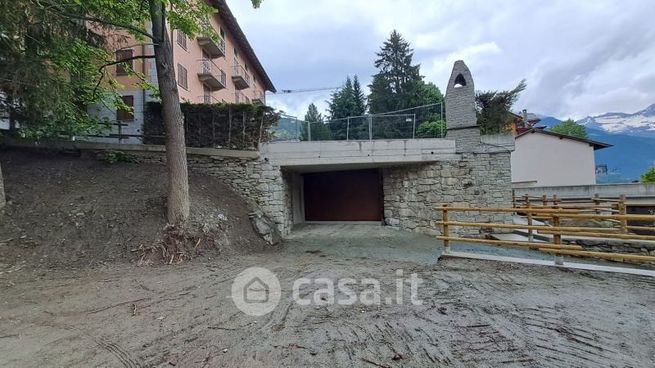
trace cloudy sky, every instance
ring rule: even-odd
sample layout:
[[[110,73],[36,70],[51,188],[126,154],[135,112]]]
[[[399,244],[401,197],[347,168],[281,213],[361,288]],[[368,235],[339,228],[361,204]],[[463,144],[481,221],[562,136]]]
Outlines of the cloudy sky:
[[[258,10],[251,9],[248,0],[228,0],[229,4],[277,89],[303,89],[340,86],[347,75],[358,75],[365,86],[375,72],[373,64],[375,53],[391,31],[396,28],[415,48],[414,61],[421,64],[421,74],[444,91],[453,61],[463,59],[471,69],[477,90],[510,89],[525,77],[528,87],[515,108],[565,118],[578,118],[610,111],[635,112],[655,102],[655,1],[649,0],[588,0],[474,1],[443,0],[265,0]],[[268,96],[268,103],[293,115],[303,115],[309,102],[314,102],[323,110],[330,91],[278,95]]]

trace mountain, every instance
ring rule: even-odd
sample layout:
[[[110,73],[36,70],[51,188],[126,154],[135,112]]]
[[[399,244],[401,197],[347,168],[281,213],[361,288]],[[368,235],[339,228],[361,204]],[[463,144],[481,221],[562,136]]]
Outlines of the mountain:
[[[596,165],[607,165],[610,175],[597,175],[597,181],[599,184],[611,182],[630,182],[639,179],[639,176],[650,167],[655,165],[655,135],[651,136],[638,136],[626,134],[620,134],[612,133],[593,127],[586,126],[589,139],[614,145],[611,147],[602,149],[595,151]],[[540,116],[541,120],[537,125],[551,128],[561,121],[559,119],[549,116]],[[655,118],[655,104],[648,109],[652,109],[651,113]]]
[[[655,103],[645,109],[632,114],[616,112],[611,112],[596,116],[589,116],[577,122],[588,128],[598,129],[610,133],[625,134],[627,135],[655,137]]]

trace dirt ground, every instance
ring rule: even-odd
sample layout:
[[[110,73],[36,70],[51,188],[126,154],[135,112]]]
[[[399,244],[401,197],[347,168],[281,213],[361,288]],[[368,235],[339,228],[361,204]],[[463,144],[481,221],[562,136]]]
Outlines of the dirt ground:
[[[171,367],[352,367],[490,366],[532,366],[569,367],[576,366],[651,367],[655,365],[655,279],[607,273],[565,271],[553,268],[446,258],[431,266],[366,259],[350,259],[314,252],[305,254],[290,246],[276,254],[262,254],[232,258],[230,262],[193,263],[176,266],[107,266],[88,271],[5,269],[0,276],[0,367]],[[424,281],[417,292],[424,305],[340,306],[301,306],[291,300],[291,286],[296,277],[373,278],[381,280],[383,299],[394,284],[396,269],[417,273]],[[283,292],[280,304],[271,314],[253,318],[237,310],[230,297],[232,279],[243,269],[255,265],[268,268],[279,277]]]
[[[415,367],[438,366],[469,367],[597,367],[655,367],[655,278],[474,260],[414,258],[413,253],[429,253],[429,239],[367,228],[355,242],[344,233],[348,229],[314,228],[312,241],[295,235],[277,248],[266,248],[253,236],[244,204],[233,196],[218,196],[225,188],[214,179],[193,175],[191,181],[197,220],[224,223],[220,229],[226,240],[205,248],[206,252],[180,265],[138,265],[132,247],[155,241],[161,232],[162,170],[159,166],[120,164],[111,165],[68,157],[45,158],[21,157],[5,152],[0,154],[11,204],[8,209],[11,221],[0,224],[0,242],[9,237],[0,247],[0,367]],[[292,299],[292,284],[300,277],[338,279],[379,279],[382,305],[300,305]],[[256,318],[237,310],[231,296],[232,281],[244,268],[261,266],[277,274],[282,290],[281,301],[271,313]],[[409,304],[409,287],[404,287],[404,304],[386,303],[388,297],[394,302],[399,268],[406,276],[415,272],[423,281],[417,292],[422,305]],[[106,184],[128,198],[114,194],[107,196]],[[312,295],[316,285],[302,289],[303,295]],[[352,288],[357,294],[367,290],[361,285]],[[93,174],[81,178],[81,171]],[[134,223],[146,224],[139,230]]]
[[[119,162],[110,164],[102,161],[77,157],[74,152],[66,154],[24,150],[0,150],[0,156],[8,201],[4,215],[0,220],[0,264],[26,263],[50,267],[85,267],[110,262],[138,262],[142,257],[145,249],[157,249],[164,238],[165,216],[166,166]],[[190,175],[191,212],[190,224],[193,228],[194,239],[189,239],[196,257],[225,257],[264,249],[264,243],[254,231],[250,222],[246,203],[215,178],[194,174]],[[154,262],[162,261],[156,257],[148,257]]]

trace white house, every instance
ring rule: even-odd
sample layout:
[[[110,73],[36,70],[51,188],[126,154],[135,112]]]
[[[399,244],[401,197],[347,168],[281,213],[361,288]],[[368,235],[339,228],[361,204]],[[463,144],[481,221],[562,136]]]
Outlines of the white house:
[[[611,145],[591,140],[564,135],[537,128],[531,128],[518,133],[515,138],[515,150],[511,155],[512,183],[514,187],[585,185],[596,184],[594,151],[600,149],[611,147]]]

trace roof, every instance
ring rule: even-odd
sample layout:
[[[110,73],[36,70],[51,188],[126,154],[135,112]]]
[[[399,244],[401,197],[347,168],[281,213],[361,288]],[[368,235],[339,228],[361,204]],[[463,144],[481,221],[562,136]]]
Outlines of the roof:
[[[580,138],[572,136],[557,133],[538,128],[532,128],[534,129],[529,129],[522,132],[515,137],[517,139],[528,134],[537,133],[557,137],[561,139],[566,139],[586,143],[592,146],[596,150],[611,147],[613,145],[584,138]]]
[[[219,16],[224,22],[226,26],[235,39],[241,50],[248,58],[251,62],[254,69],[260,76],[265,86],[266,90],[270,91],[274,93],[277,92],[272,82],[260,62],[233,14],[232,13],[225,0],[210,0],[210,4],[214,7],[219,10]]]

